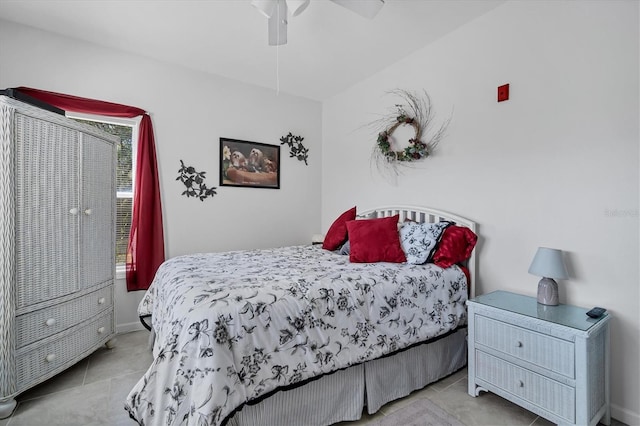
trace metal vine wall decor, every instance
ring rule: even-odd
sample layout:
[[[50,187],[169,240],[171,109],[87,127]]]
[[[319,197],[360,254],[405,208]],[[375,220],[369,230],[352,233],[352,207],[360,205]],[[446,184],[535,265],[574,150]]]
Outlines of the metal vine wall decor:
[[[180,159],[181,166],[178,172],[179,176],[175,179],[182,182],[188,188],[180,194],[189,197],[194,197],[199,199],[203,202],[205,198],[216,195],[216,187],[208,188],[207,187],[204,182],[206,172],[197,172],[194,167],[189,166],[185,166],[184,162]]]
[[[280,137],[281,145],[287,144],[290,149],[290,158],[296,158],[300,161],[304,161],[307,166],[308,155],[309,149],[305,147],[301,142],[305,139],[300,136],[296,136],[289,132],[287,136]]]
[[[388,93],[401,97],[403,103],[395,105],[394,109],[380,119],[370,124],[377,127],[379,131],[372,155],[372,159],[380,169],[393,171],[397,175],[399,171],[397,166],[426,158],[431,154],[444,136],[446,129],[451,121],[451,117],[444,121],[436,130],[432,131],[432,127],[435,116],[430,98],[427,92],[423,90],[423,96],[405,90],[397,89]],[[405,147],[394,147],[391,136],[398,127],[403,125],[410,125],[414,130],[414,135]]]

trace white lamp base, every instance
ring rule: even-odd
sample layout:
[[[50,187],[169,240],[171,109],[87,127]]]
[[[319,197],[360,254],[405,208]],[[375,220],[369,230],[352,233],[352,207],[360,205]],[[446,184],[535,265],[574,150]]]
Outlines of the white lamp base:
[[[538,287],[537,298],[537,302],[544,305],[549,305],[554,306],[559,304],[558,287],[556,281],[550,278],[542,278],[539,282]]]

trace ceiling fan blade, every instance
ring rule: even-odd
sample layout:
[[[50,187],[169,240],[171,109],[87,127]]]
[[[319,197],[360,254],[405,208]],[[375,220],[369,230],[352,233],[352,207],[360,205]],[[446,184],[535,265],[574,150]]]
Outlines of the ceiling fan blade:
[[[269,45],[273,46],[287,44],[287,6],[285,1],[277,1],[274,9],[268,21],[268,33]]]
[[[292,17],[296,17],[306,9],[310,3],[310,0],[286,0],[287,6],[292,16]]]
[[[369,19],[373,19],[382,8],[384,5],[384,0],[329,0],[352,11],[364,17]]]
[[[262,14],[269,19],[272,15],[278,0],[252,0],[251,5],[255,7]]]

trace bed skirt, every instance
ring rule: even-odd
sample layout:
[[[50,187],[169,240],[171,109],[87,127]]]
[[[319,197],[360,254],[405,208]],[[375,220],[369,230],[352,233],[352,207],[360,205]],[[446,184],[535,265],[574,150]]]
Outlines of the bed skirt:
[[[429,343],[416,346],[388,357],[366,362],[322,377],[296,388],[277,392],[254,405],[246,405],[229,419],[227,425],[234,426],[287,425],[296,426],[306,425],[313,426],[329,425],[342,421],[352,421],[360,418],[366,405],[368,413],[373,414],[386,403],[405,396],[455,372],[467,364],[467,347],[466,342],[467,328],[463,327],[452,333]]]

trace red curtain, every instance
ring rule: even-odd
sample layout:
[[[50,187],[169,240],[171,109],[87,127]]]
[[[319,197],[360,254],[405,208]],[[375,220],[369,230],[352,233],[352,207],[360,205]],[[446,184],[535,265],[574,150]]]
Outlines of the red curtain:
[[[148,114],[142,109],[125,105],[79,97],[24,87],[20,87],[15,90],[66,111],[116,117],[132,118],[142,116],[139,131],[132,221],[127,254],[126,279],[128,291],[148,289],[160,264],[165,260],[162,215],[154,138],[151,120]]]

